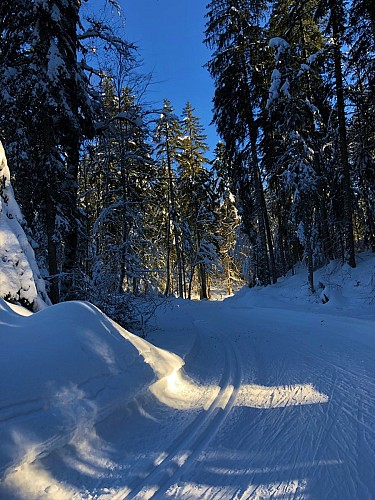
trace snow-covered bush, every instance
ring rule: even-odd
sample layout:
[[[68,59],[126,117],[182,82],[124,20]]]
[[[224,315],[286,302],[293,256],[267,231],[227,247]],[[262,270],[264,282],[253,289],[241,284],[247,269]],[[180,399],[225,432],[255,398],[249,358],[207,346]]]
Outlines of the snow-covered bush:
[[[45,285],[36,263],[34,252],[27,238],[22,225],[24,221],[19,207],[15,199],[13,190],[10,180],[10,174],[3,146],[0,141],[0,296],[12,302],[18,302],[36,311],[51,303],[50,302],[45,289]]]

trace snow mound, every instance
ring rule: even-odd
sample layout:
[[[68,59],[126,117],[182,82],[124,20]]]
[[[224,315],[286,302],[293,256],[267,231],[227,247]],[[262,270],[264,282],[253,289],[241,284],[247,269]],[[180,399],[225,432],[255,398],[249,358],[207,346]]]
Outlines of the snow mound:
[[[158,380],[177,372],[183,366],[183,360],[176,355],[154,346],[142,339],[131,334],[112,321],[93,305],[82,302],[70,302],[52,306],[35,314],[26,315],[21,308],[11,306],[0,298],[0,479],[12,468],[25,463],[31,463],[36,457],[47,454],[53,449],[75,439],[79,440],[82,434],[120,407],[132,401],[141,391],[145,391]]]
[[[248,288],[246,285],[233,296],[225,299],[225,303],[233,307],[260,307],[275,308],[292,307],[296,309],[305,308],[307,304],[312,311],[318,309],[325,312],[333,312],[356,317],[374,318],[375,288],[375,254],[371,252],[364,252],[356,255],[357,267],[353,269],[348,264],[343,265],[337,261],[332,261],[326,266],[316,271],[314,277],[316,292],[312,295],[308,284],[306,267],[302,265],[296,266],[294,273],[278,279],[276,284],[265,287]]]

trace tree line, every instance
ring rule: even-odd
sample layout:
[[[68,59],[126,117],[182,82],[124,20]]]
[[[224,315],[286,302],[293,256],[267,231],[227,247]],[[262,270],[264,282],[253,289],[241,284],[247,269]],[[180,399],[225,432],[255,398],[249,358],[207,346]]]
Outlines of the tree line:
[[[375,100],[375,10],[374,3],[361,0],[279,0],[268,2],[261,0],[212,0],[207,7],[206,43],[212,49],[212,57],[207,66],[214,80],[214,122],[226,145],[227,172],[241,209],[243,227],[251,246],[251,275],[263,284],[272,283],[302,258],[307,263],[310,289],[314,291],[313,271],[331,259],[338,258],[355,268],[355,250],[365,247],[375,250],[374,202],[375,158],[375,130],[373,117]]]
[[[374,70],[375,18],[372,2],[328,0],[254,0],[212,0],[207,7],[205,42],[213,54],[206,66],[214,81],[213,119],[221,139],[210,162],[204,131],[190,101],[179,118],[167,98],[160,110],[143,104],[144,80],[136,77],[136,47],[119,35],[114,26],[85,12],[80,0],[3,0],[0,5],[0,134],[8,155],[17,200],[21,206],[39,266],[45,277],[52,302],[77,298],[90,300],[115,317],[125,322],[132,296],[173,295],[185,298],[210,296],[210,283],[216,280],[225,283],[230,293],[233,278],[242,277],[251,285],[273,283],[302,259],[307,263],[310,288],[314,292],[314,270],[335,257],[355,267],[355,250],[368,247],[375,251],[375,179]],[[119,9],[115,1],[110,0],[106,7]]]
[[[0,80],[1,138],[6,150],[16,196],[24,215],[29,236],[52,302],[79,298],[90,300],[118,319],[125,321],[131,307],[131,297],[156,295],[209,298],[211,281],[224,271],[229,289],[237,267],[232,256],[235,244],[234,231],[240,222],[230,190],[216,167],[208,162],[206,136],[192,105],[188,101],[180,117],[176,116],[171,103],[166,99],[161,109],[154,109],[142,102],[145,78],[137,77],[136,47],[122,37],[114,26],[85,12],[80,0],[17,0],[0,2]],[[109,1],[106,8],[118,9],[116,2]]]

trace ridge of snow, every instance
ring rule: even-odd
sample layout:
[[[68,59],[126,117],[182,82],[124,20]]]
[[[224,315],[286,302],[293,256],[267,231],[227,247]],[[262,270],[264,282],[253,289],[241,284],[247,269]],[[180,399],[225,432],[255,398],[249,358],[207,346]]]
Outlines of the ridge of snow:
[[[179,371],[184,362],[179,356],[156,347],[122,328],[89,303],[79,302],[70,302],[54,305],[28,317],[17,307],[11,306],[0,298],[0,322],[2,326],[0,334],[0,462],[0,479],[9,470],[24,463],[31,463],[35,458],[69,442],[73,438],[79,439],[81,432],[105,418],[119,407],[127,404],[156,381]]]

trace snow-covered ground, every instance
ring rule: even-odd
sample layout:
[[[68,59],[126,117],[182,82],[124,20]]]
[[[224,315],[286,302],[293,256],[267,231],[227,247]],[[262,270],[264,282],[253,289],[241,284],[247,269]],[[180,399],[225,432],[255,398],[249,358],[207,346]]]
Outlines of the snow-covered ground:
[[[375,499],[375,258],[373,254],[359,254],[357,268],[353,269],[333,263],[316,274],[317,294],[310,295],[304,269],[296,269],[296,275],[283,278],[275,285],[266,288],[242,289],[234,296],[222,301],[202,302],[175,300],[158,310],[157,328],[147,342],[128,333],[88,303],[64,303],[30,315],[21,308],[0,302],[0,499],[30,499],[215,498],[245,498]]]

